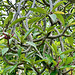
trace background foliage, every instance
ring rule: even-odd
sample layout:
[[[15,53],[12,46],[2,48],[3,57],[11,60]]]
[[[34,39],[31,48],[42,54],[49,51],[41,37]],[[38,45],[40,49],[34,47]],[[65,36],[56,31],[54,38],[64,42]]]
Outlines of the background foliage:
[[[15,3],[13,3],[13,0],[4,0],[6,1],[0,0],[0,75],[74,75],[75,73],[75,34],[75,5],[73,1],[61,0],[15,0]]]

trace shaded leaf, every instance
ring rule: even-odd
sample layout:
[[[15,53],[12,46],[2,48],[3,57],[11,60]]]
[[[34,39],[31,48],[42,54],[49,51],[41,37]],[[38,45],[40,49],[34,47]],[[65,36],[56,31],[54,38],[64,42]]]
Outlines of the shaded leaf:
[[[25,42],[28,44],[36,48],[36,44],[32,42]]]

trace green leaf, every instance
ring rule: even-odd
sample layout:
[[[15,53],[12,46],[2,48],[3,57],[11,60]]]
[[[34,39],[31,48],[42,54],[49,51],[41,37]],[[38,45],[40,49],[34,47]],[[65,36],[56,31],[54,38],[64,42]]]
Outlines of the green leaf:
[[[41,27],[37,26],[38,25],[34,25],[32,26],[38,29],[43,33],[44,33],[44,32]]]
[[[28,22],[28,24],[35,23],[42,19],[44,17],[37,17],[30,19]]]
[[[43,13],[41,14],[46,14],[46,10],[40,7],[36,7],[38,8],[29,8],[29,10],[36,12]]]
[[[47,61],[47,59],[42,59],[44,60],[39,60],[35,61],[35,64],[37,64],[43,61]]]
[[[57,7],[63,3],[67,1],[61,1],[59,2],[53,7],[52,12],[54,12]]]
[[[9,38],[9,43],[10,45],[13,39],[12,37],[10,40]]]
[[[66,20],[67,23],[69,19],[70,20],[74,14],[72,14],[68,16]]]
[[[21,53],[21,47],[18,51],[18,55],[20,59]]]
[[[28,44],[36,48],[36,44],[32,42],[25,42]]]
[[[9,73],[10,73],[16,68],[18,64],[16,64],[10,69]]]
[[[2,56],[10,49],[8,48],[3,48],[2,51]]]
[[[56,14],[53,14],[49,15],[51,18],[54,24],[57,20],[57,18]]]
[[[54,44],[52,44],[53,49],[54,47],[55,53],[57,53],[57,46]]]
[[[21,17],[23,18],[20,18],[11,23],[11,26],[10,24],[9,28],[16,24],[17,23],[23,20],[25,20],[26,17]]]
[[[31,61],[29,59],[25,58],[24,57],[24,61],[31,63]]]
[[[35,28],[31,28],[30,30],[25,33],[23,40],[33,31],[34,31]]]
[[[53,62],[54,59],[49,55],[48,54],[44,54],[47,58],[49,62],[47,63],[51,64],[49,63]]]
[[[64,19],[62,15],[60,14],[56,14],[57,18],[60,20],[63,25],[65,25]]]
[[[59,72],[56,70],[53,71],[53,73],[52,71],[50,75],[55,75]]]
[[[70,26],[75,25],[75,22],[71,23],[67,26]]]
[[[20,40],[21,42],[21,36],[20,32],[15,31],[15,32]]]
[[[13,17],[13,13],[11,12],[10,12],[8,17],[4,20],[4,25],[3,25],[5,28],[6,24],[7,24],[11,21]]]
[[[50,42],[45,41],[50,48],[51,48],[53,52],[55,52],[54,48],[48,43]]]
[[[66,59],[65,65],[67,65],[73,61],[73,57],[67,57],[67,61]]]
[[[75,50],[68,50],[63,52],[59,55],[66,54],[67,54],[73,51],[75,51]]]
[[[66,66],[62,66],[58,69],[70,68],[75,68],[75,65],[64,65]]]
[[[52,32],[50,31],[54,30],[55,24],[54,26],[48,27],[47,27],[46,31],[47,29],[47,33]]]
[[[70,42],[70,45],[73,45],[73,37],[67,37],[68,39],[69,44]]]
[[[7,73],[7,71],[8,71],[14,66],[10,66],[6,68],[5,68],[3,72],[4,73],[2,74]]]

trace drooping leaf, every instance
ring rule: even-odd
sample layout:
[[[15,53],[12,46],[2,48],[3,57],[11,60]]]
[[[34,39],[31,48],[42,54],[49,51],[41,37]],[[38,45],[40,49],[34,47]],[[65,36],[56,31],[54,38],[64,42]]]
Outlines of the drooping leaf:
[[[54,24],[57,20],[57,18],[56,14],[53,14],[49,15],[51,18]]]
[[[10,49],[8,48],[3,48],[2,51],[2,56]]]
[[[65,25],[64,19],[62,15],[60,14],[56,14],[57,18],[60,20],[63,25]]]

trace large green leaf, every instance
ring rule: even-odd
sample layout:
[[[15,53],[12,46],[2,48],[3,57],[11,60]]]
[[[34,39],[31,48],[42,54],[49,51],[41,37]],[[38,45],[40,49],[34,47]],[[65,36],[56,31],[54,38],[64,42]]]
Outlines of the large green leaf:
[[[41,14],[46,14],[46,10],[40,7],[36,7],[38,8],[29,8],[29,10],[36,12],[43,13]]]
[[[59,55],[66,54],[67,54],[73,51],[75,51],[75,50],[68,50],[63,52]]]
[[[51,18],[54,24],[57,20],[57,18],[56,14],[53,14],[49,15]]]
[[[73,45],[73,37],[67,37],[68,39],[69,44],[70,42],[70,45]]]
[[[8,48],[3,48],[2,51],[2,56],[10,49]]]
[[[67,57],[67,61],[66,59],[65,65],[67,65],[73,61],[73,57]]]
[[[23,20],[25,20],[26,17],[21,17],[23,18],[20,18],[11,23],[9,27],[11,27],[17,23]]]
[[[67,1],[61,1],[59,2],[53,7],[52,12],[54,12],[57,7],[63,3]]]
[[[60,20],[63,25],[65,25],[64,19],[62,15],[60,14],[56,14],[57,18]]]

